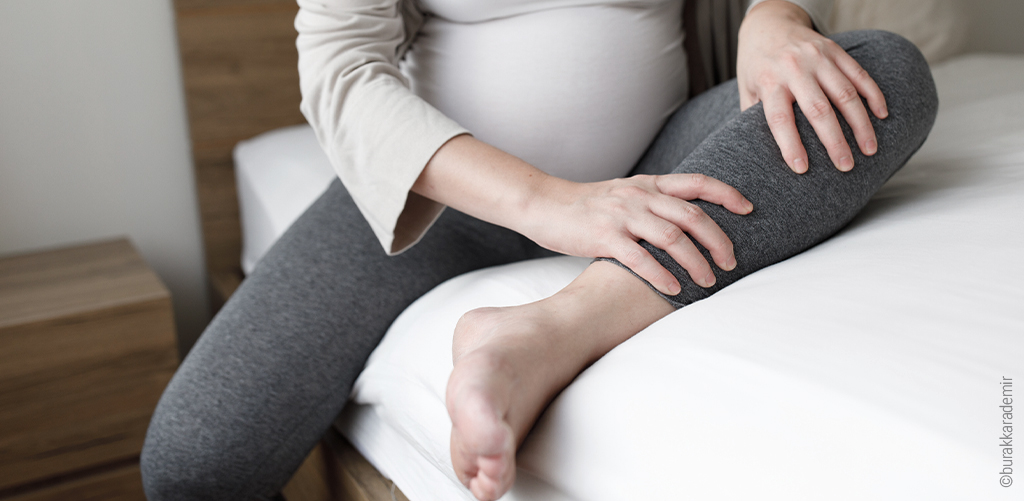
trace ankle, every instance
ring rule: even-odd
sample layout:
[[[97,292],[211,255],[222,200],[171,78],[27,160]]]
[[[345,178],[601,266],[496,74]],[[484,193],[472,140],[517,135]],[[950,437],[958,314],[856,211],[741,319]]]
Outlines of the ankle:
[[[651,324],[675,310],[671,305],[629,272],[611,263],[599,261],[594,263],[566,288],[545,300],[547,309],[567,331],[575,331],[588,345],[589,364]]]

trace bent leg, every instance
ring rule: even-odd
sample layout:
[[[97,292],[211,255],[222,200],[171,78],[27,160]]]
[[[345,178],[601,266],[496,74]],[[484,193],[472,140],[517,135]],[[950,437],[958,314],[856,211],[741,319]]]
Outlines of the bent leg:
[[[596,261],[570,285],[550,298],[522,306],[473,310],[461,319],[455,332],[454,369],[448,383],[446,399],[453,426],[451,441],[452,459],[459,478],[481,500],[495,500],[510,488],[514,479],[515,451],[549,400],[590,363],[675,308],[699,300],[747,274],[795,254],[828,237],[852,219],[874,193],[919,148],[931,128],[937,105],[934,87],[926,63],[914,46],[897,36],[880,32],[857,32],[835,37],[875,78],[887,98],[891,117],[874,123],[880,150],[873,158],[855,154],[856,167],[848,174],[837,171],[805,118],[798,112],[798,126],[809,154],[811,171],[799,176],[787,168],[772,137],[760,105],[741,113],[735,81],[716,88],[687,105],[670,120],[635,172],[640,174],[701,173],[731,184],[756,205],[753,214],[740,217],[716,205],[696,201],[734,241],[738,266],[730,273],[715,268],[718,284],[709,290],[698,286],[666,253],[642,242],[679,280],[683,291],[665,302],[656,290],[635,279],[616,260]],[[846,137],[854,144],[850,128],[841,120]]]
[[[728,272],[716,267],[707,250],[695,243],[710,263],[717,279],[716,285],[706,289],[693,283],[684,269],[665,252],[643,241],[642,245],[679,280],[683,290],[677,296],[663,296],[678,308],[704,298],[746,275],[801,252],[833,235],[855,216],[889,177],[905,164],[926,138],[937,114],[937,96],[927,63],[914,45],[897,35],[879,31],[859,31],[839,34],[833,37],[876,81],[886,98],[890,115],[884,120],[871,117],[879,145],[875,156],[861,155],[849,125],[836,110],[847,142],[853,146],[855,166],[851,172],[838,172],[804,114],[796,107],[796,124],[809,156],[810,170],[802,175],[793,173],[786,165],[769,128],[760,103],[740,113],[736,81],[726,82],[689,103],[673,116],[634,172],[639,174],[698,173],[713,177],[735,187],[755,205],[750,215],[738,216],[719,206],[698,200],[694,202],[732,239],[738,267]],[[706,130],[710,135],[698,143],[699,136]]]
[[[269,499],[278,492],[341,410],[364,363],[394,319],[408,305],[442,281],[471,270],[532,257],[538,248],[524,237],[448,209],[418,245],[399,256],[387,257],[343,187],[338,181],[285,233],[214,319],[180,367],[162,396],[151,422],[140,463],[149,500],[234,500]]]

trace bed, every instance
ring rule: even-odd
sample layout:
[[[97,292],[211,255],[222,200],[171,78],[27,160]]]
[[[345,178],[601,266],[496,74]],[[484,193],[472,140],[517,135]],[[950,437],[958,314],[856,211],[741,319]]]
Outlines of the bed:
[[[706,300],[677,311],[621,345],[584,372],[549,407],[519,452],[519,480],[507,500],[724,499],[807,499],[828,491],[830,499],[998,499],[1012,491],[1000,487],[999,413],[1004,377],[1024,387],[1024,218],[1024,56],[969,55],[934,68],[942,105],[934,130],[921,151],[880,191],[861,215],[837,236],[805,253],[758,272]],[[475,307],[526,303],[551,295],[574,278],[590,260],[558,257],[492,268],[464,275],[441,285],[406,310],[394,324],[360,376],[338,428],[360,452],[411,499],[472,499],[451,470],[448,448],[449,421],[444,404],[452,331],[461,314]],[[252,263],[305,207],[295,199],[301,194],[308,206],[334,177],[308,125],[272,131],[239,144],[235,151],[244,238],[243,263]]]
[[[921,151],[879,193],[860,216],[837,236],[805,253],[751,275],[710,298],[673,313],[620,346],[582,373],[546,410],[520,451],[518,481],[506,500],[719,499],[1020,499],[1020,486],[1002,487],[1020,476],[1004,474],[1003,399],[1020,395],[1024,372],[1024,162],[1024,55],[963,55],[934,66],[941,107],[934,130]],[[280,89],[292,82],[270,61],[280,56],[272,50],[224,70],[199,72],[217,50],[249,50],[238,39],[261,37],[261,48],[280,47],[289,33],[268,20],[294,16],[294,9],[272,1],[254,2],[243,9],[209,7],[204,0],[178,1],[178,12],[197,171],[212,288],[223,299],[287,226],[326,188],[334,175],[308,127],[285,106],[294,96]],[[361,499],[472,500],[454,477],[448,456],[449,423],[443,404],[453,326],[462,313],[477,306],[518,304],[550,295],[577,275],[589,260],[559,257],[482,270],[445,282],[406,310],[369,360],[336,427],[345,439],[330,436],[298,473],[307,487],[290,484],[287,499]],[[224,127],[213,112],[230,98],[208,99],[236,84],[267,103],[241,114],[245,126]],[[219,16],[233,19],[235,29],[206,32]]]

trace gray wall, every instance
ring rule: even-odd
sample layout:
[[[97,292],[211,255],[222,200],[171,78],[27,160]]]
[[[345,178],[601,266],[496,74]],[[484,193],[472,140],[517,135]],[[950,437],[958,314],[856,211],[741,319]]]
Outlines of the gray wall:
[[[170,0],[0,0],[0,255],[127,235],[172,291],[180,337],[188,347],[208,320],[208,312],[196,199],[187,136],[184,102]]]

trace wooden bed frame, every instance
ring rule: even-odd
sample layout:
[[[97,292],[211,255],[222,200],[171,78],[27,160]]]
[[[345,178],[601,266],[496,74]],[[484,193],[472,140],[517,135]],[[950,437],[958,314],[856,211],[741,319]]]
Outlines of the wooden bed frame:
[[[294,0],[174,0],[186,98],[207,270],[215,310],[238,288],[243,276],[240,265],[241,233],[232,157],[232,150],[237,142],[268,130],[305,122],[299,110],[300,97],[293,21],[298,9]]]
[[[214,310],[219,309],[241,283],[243,275],[240,265],[241,233],[232,151],[237,142],[269,130],[306,122],[299,110],[300,95],[297,71],[296,32],[292,24],[298,9],[294,0],[175,0],[176,23],[181,57],[209,286]],[[307,458],[283,492],[288,501],[375,501],[408,500],[405,496],[377,471],[336,431],[331,430]]]

